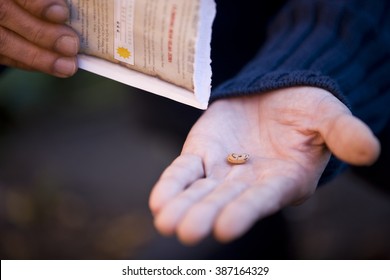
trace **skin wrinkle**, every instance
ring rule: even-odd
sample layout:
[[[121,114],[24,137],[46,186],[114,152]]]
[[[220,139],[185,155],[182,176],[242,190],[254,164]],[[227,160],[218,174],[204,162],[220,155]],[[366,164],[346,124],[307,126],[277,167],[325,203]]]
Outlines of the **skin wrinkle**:
[[[297,159],[293,156],[288,156],[291,151],[288,152],[287,155],[278,149],[279,146],[285,146],[282,144],[280,144],[280,141],[278,137],[271,137],[271,134],[268,133],[267,136],[268,135],[270,140],[268,141],[271,143],[273,143],[273,149],[277,150],[280,154],[284,154],[284,158],[285,157],[287,156],[290,157],[292,164],[298,164],[303,171],[304,169],[306,173],[309,174],[312,170],[307,169],[304,165],[300,164],[300,159]],[[262,172],[262,176],[260,177],[265,177],[267,176],[266,172]],[[299,147],[293,147],[294,150],[296,150],[300,151]],[[306,150],[309,148],[307,147],[301,150]],[[295,126],[290,123],[288,126]],[[275,158],[273,158],[274,160],[279,161]],[[271,158],[268,158],[268,160],[271,159],[273,159]],[[291,173],[289,170],[288,173]],[[311,140],[306,140],[309,141]],[[303,145],[302,143],[301,146]]]
[[[233,202],[224,209],[218,218],[216,225],[213,229],[214,234],[219,240],[223,242],[227,242],[235,238],[239,235],[242,230],[246,230],[255,223],[258,219],[263,217],[265,212],[268,214],[277,212],[278,208],[282,206],[282,203],[278,203],[270,205],[268,204],[266,208],[268,210],[264,212],[264,204],[253,198],[255,197],[259,197],[259,200],[265,196],[264,191],[269,191],[269,189],[260,187],[263,189],[256,189],[248,190],[247,193],[244,193],[245,197],[241,197]],[[245,228],[239,228],[239,231],[232,232],[228,230],[228,234],[225,233],[226,228],[237,228],[237,224]],[[238,211],[245,211],[245,214],[237,215]],[[246,217],[244,225],[241,217]],[[222,221],[225,223],[221,225]],[[234,216],[234,219],[230,218]],[[274,189],[272,192],[274,193]]]
[[[17,1],[20,6],[25,9],[28,10],[28,8],[27,4],[32,1],[23,0],[19,0]]]
[[[38,45],[39,45],[39,41],[40,43],[45,36],[46,30],[42,25],[40,25],[38,30],[34,32],[36,33],[35,34],[32,39],[32,42]],[[54,42],[57,42],[58,38],[57,40]],[[52,45],[54,46],[57,44]]]
[[[217,183],[212,181],[208,179],[200,179],[192,184],[190,188],[187,189],[181,193],[177,197],[173,199],[169,206],[166,207],[160,216],[156,219],[160,220],[162,217],[166,219],[167,215],[171,216],[171,214],[177,218],[171,221],[165,225],[164,230],[165,233],[173,233],[176,227],[180,224],[187,212],[186,210],[190,208],[194,203],[198,203],[200,201],[212,191]],[[169,213],[172,211],[172,207],[176,207],[177,209],[174,213]],[[177,213],[178,210],[181,213]]]
[[[232,136],[234,140],[232,142],[241,144],[237,147],[232,147],[224,146],[224,150],[226,151],[226,155],[227,155],[232,152],[239,152],[237,153],[245,152],[249,152],[249,150],[253,148],[248,146],[244,143],[251,142],[249,141],[253,135],[251,134],[256,134],[252,129],[248,129],[249,126],[250,128],[250,120],[246,119],[243,119],[244,123],[237,132],[237,133],[232,134]],[[234,114],[232,112],[232,119],[237,113],[234,111],[239,110],[238,114],[243,115],[244,115],[245,108],[243,107],[237,106],[231,110]],[[233,131],[235,130],[235,127],[232,127],[230,123],[227,123],[226,126],[229,126],[228,130]],[[240,133],[244,130],[249,131],[250,135]],[[218,135],[219,139],[223,139],[224,135]],[[259,114],[255,114],[256,117]],[[244,139],[249,139],[247,140]]]
[[[209,178],[201,178],[191,185],[191,188],[186,189],[188,190],[191,189],[191,192],[187,191],[188,192],[183,192],[182,198],[192,197],[191,200],[194,201],[193,197],[193,193],[194,189],[199,190],[205,190],[206,193],[208,193],[212,191],[215,187],[217,185],[217,181]]]
[[[6,57],[0,56],[0,64],[9,65],[14,64],[16,68],[17,67],[28,71],[30,71],[34,70],[33,68],[26,65],[18,61],[16,61]]]
[[[8,15],[9,8],[8,8],[10,4],[9,2],[1,1],[0,2],[0,23],[3,23],[7,17]]]
[[[249,186],[246,182],[238,182],[234,184],[230,183],[229,183],[225,182],[215,188],[215,190],[211,193],[209,197],[205,197],[207,198],[200,203],[210,204],[214,204],[216,206],[216,210],[219,211],[220,208],[228,202],[235,198],[237,195],[243,192],[250,187]],[[222,197],[224,197],[224,200],[221,200],[221,196],[219,195],[222,191],[223,193]]]
[[[198,174],[200,175],[196,177],[199,179],[204,178],[205,178],[209,177],[209,173],[206,166],[204,161],[201,157],[196,155],[196,151],[191,151],[195,153],[185,153],[180,156],[185,156],[190,155],[196,157],[199,161],[199,165],[201,166],[201,170]],[[206,156],[207,158],[207,155]]]
[[[197,173],[199,172],[195,172],[198,170],[197,165],[198,167],[201,162],[201,159],[198,157],[194,155],[193,157],[191,154],[191,158],[196,160],[197,161],[190,165],[191,169],[188,169],[188,161],[190,160],[189,155],[186,155],[184,158],[182,157],[178,160],[173,163],[175,167],[176,170],[173,170],[176,172],[172,172],[169,168],[165,173],[165,176],[173,176],[171,177],[176,178],[178,173],[184,172],[185,173],[189,173],[190,176],[193,172]]]
[[[8,32],[8,30],[0,26],[0,51],[1,53],[6,52],[7,49],[6,48],[7,44],[6,43],[8,39],[7,38],[9,37]],[[1,6],[0,8],[1,10]]]
[[[29,62],[29,66],[30,64],[34,69],[34,65],[36,65],[36,61],[39,60],[38,57],[38,53],[39,52],[35,51],[34,50],[33,55],[31,58],[31,62]]]

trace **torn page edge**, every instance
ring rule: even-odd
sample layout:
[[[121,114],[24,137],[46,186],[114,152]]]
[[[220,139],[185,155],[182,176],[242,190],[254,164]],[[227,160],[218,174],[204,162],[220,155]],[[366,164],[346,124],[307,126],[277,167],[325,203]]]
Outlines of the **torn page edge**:
[[[211,61],[210,57],[211,53],[212,26],[216,15],[216,4],[214,0],[201,0],[200,3],[199,19],[198,36],[196,44],[196,50],[194,70],[194,90],[196,98],[200,103],[208,105],[209,100],[211,91],[211,80],[212,76]]]

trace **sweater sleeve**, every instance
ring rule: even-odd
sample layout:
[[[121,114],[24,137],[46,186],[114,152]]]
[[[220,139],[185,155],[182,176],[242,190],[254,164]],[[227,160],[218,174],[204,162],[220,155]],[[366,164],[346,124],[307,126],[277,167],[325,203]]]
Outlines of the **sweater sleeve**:
[[[266,91],[295,86],[312,86],[322,88],[332,93],[349,107],[354,115],[363,120],[376,134],[380,133],[389,120],[390,92],[390,1],[384,0],[321,0],[294,0],[288,2],[269,26],[266,40],[254,58],[248,62],[238,74],[213,89],[211,101],[226,97],[254,94],[260,94]],[[343,163],[332,157],[320,181],[320,185],[327,181],[343,169]]]

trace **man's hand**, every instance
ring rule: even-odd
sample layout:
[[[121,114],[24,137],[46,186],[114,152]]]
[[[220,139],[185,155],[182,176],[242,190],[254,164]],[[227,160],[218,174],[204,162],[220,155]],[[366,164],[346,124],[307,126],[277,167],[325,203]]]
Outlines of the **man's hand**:
[[[67,6],[65,0],[0,0],[0,64],[23,69],[40,71],[46,73],[59,77],[68,77],[74,74],[77,70],[77,63],[76,54],[78,53],[80,45],[78,35],[69,27],[64,24],[69,16],[69,11]]]
[[[183,243],[194,244],[212,232],[219,241],[228,242],[242,235],[258,220],[274,213],[286,206],[301,203],[313,194],[323,171],[332,153],[345,162],[357,165],[370,165],[377,159],[380,151],[379,143],[367,126],[352,115],[340,101],[327,91],[309,87],[297,87],[273,91],[262,95],[221,100],[213,103],[192,129],[185,143],[181,154],[164,172],[152,191],[150,199],[150,206],[155,218],[155,226],[164,235],[176,234]],[[225,158],[232,152],[239,153],[247,153],[251,156],[246,163],[241,165],[230,165]]]

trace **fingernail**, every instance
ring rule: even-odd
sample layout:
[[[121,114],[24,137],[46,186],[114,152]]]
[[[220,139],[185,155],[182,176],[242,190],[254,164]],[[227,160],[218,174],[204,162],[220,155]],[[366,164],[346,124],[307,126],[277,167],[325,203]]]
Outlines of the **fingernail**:
[[[67,56],[74,56],[78,53],[79,47],[79,43],[77,38],[70,36],[68,36],[66,35],[61,37],[56,41],[55,46],[55,50]]]
[[[61,5],[55,4],[53,5],[48,7],[44,13],[44,15],[46,18],[47,19],[54,22],[62,23],[68,20],[69,16],[69,11],[67,7]]]
[[[77,64],[76,59],[72,58],[71,58],[66,57],[57,59],[54,65],[54,71],[57,76],[62,77],[69,77],[73,75],[76,72],[77,68]]]

